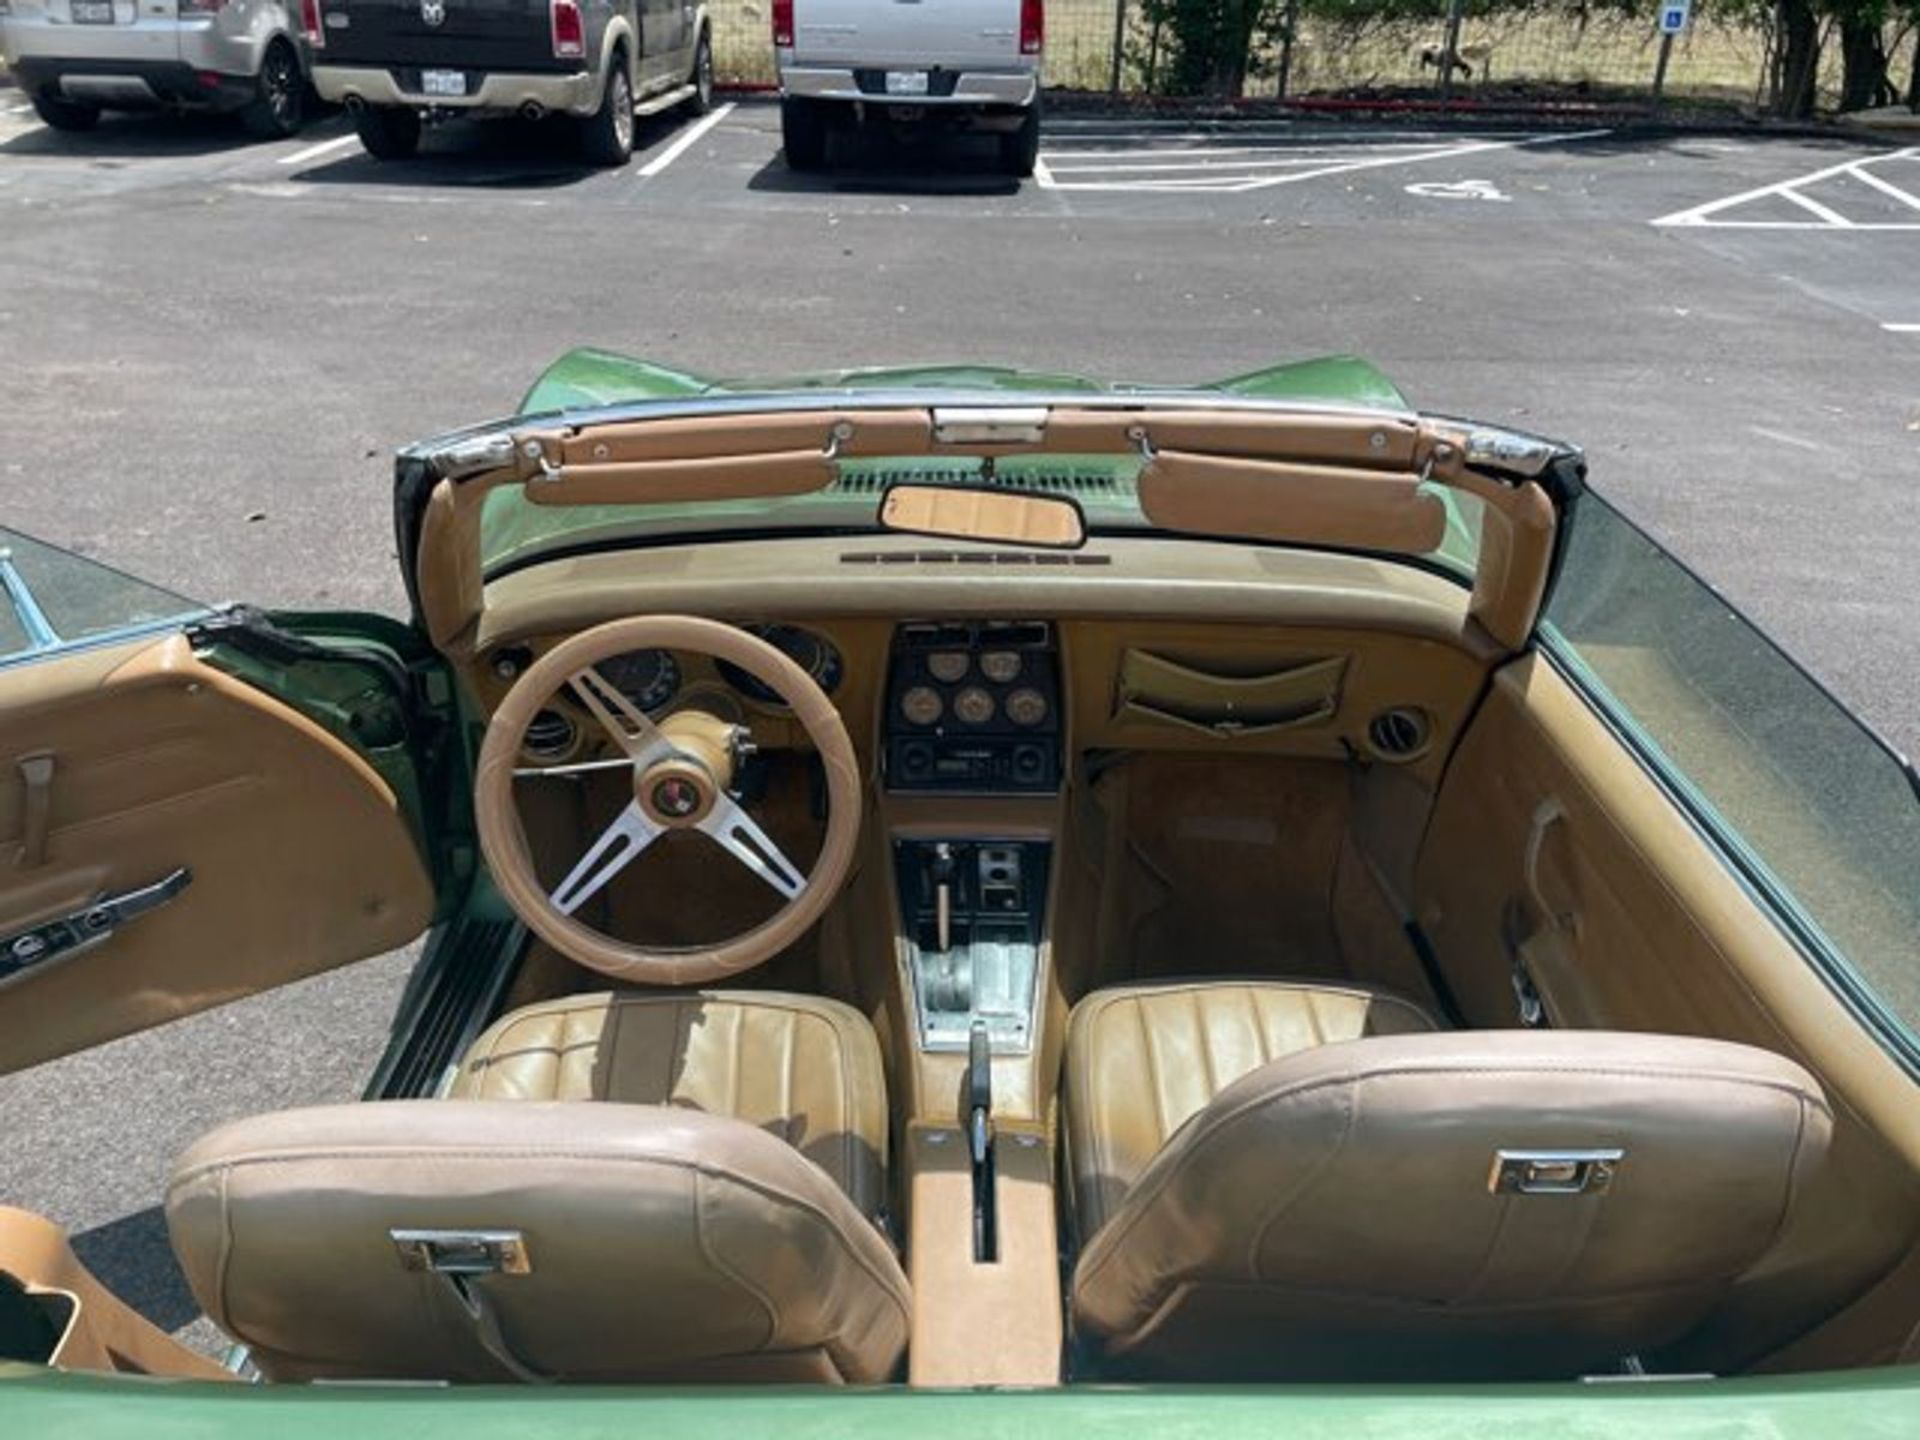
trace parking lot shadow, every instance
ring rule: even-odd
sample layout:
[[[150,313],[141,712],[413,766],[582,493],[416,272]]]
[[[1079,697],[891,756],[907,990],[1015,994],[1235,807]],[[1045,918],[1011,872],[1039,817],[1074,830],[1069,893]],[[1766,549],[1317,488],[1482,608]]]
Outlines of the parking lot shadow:
[[[268,143],[248,134],[237,118],[210,113],[108,112],[94,131],[63,132],[40,126],[0,143],[0,154],[94,159],[106,161],[206,156]]]
[[[162,1210],[156,1205],[71,1237],[75,1255],[110,1291],[163,1329],[173,1331],[191,1322],[201,1313],[174,1258]]]
[[[995,137],[969,134],[917,136],[900,139],[879,130],[835,133],[829,148],[828,166],[817,172],[796,172],[788,166],[783,152],[775,154],[749,181],[750,190],[807,194],[855,193],[918,196],[1005,196],[1017,193],[1022,183],[998,170]]]
[[[547,190],[568,187],[610,172],[586,162],[579,154],[576,125],[567,117],[550,117],[535,122],[518,119],[452,120],[427,128],[418,156],[404,161],[381,162],[355,147],[328,162],[310,167],[292,177],[296,183],[414,188]],[[639,121],[635,137],[636,164],[643,150],[671,138],[678,120]]]

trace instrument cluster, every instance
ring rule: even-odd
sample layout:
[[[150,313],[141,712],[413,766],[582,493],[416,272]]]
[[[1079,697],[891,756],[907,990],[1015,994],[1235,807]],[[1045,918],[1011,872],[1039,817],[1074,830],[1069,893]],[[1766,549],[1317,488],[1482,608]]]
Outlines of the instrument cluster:
[[[885,731],[888,784],[896,790],[928,789],[1021,792],[1053,790],[1059,780],[1059,664],[1053,629],[1046,621],[1023,622],[932,622],[902,625],[896,631],[890,660]]]

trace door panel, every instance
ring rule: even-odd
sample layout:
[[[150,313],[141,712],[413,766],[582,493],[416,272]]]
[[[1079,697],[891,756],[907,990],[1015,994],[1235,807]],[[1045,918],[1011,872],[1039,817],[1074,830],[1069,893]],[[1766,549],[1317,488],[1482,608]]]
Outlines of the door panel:
[[[433,915],[434,887],[393,789],[358,753],[304,715],[198,659],[184,635],[176,632],[111,647],[53,655],[0,671],[0,962],[6,938],[83,909],[103,895],[144,888],[184,867],[192,878],[178,897],[124,923],[103,941],[0,977],[0,1072],[10,1071],[399,946],[419,935]]]
[[[1832,1155],[1774,1255],[1732,1292],[1712,1324],[1739,1337],[1756,1360],[1833,1317],[1912,1253],[1920,1220],[1920,1088],[1868,1031],[1696,827],[1574,687],[1542,656],[1532,654],[1500,671],[1451,761],[1422,850],[1416,878],[1416,913],[1470,1024],[1502,1027],[1521,1023],[1512,980],[1516,958],[1530,971],[1554,1025],[1701,1035],[1748,1043],[1793,1057],[1819,1077],[1837,1111]],[[1848,1347],[1812,1347],[1824,1363],[1862,1363],[1897,1336],[1843,1322]]]

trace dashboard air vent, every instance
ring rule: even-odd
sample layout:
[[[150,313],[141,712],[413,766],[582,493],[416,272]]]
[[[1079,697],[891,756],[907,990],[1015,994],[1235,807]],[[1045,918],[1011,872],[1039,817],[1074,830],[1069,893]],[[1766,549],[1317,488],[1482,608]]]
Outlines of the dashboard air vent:
[[[984,483],[1017,490],[1079,495],[1119,495],[1127,492],[1113,469],[1062,467],[1055,469],[1024,469],[1014,474],[1002,473],[986,479],[973,467],[944,470],[934,467],[914,467],[859,469],[843,468],[831,488],[831,494],[880,494],[896,483],[924,485],[978,485]]]
[[[1373,717],[1368,726],[1369,747],[1382,758],[1399,762],[1412,759],[1425,752],[1431,737],[1431,722],[1425,711],[1411,707],[1395,707],[1383,711]]]
[[[1112,556],[1100,554],[1068,553],[1053,551],[925,550],[921,551],[844,551],[839,558],[841,564],[985,566],[1043,568],[1106,566],[1112,564]]]
[[[547,762],[561,760],[573,749],[577,736],[577,729],[573,721],[565,715],[552,709],[543,709],[537,713],[529,723],[524,736],[523,749],[530,758]]]

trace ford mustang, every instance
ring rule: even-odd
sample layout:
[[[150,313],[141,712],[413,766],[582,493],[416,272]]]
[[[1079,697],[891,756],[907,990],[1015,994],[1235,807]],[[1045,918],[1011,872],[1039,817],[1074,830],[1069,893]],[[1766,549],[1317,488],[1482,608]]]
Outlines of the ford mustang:
[[[0,1070],[14,1070],[428,937],[364,1102],[249,1116],[181,1154],[163,1196],[170,1241],[194,1298],[234,1345],[219,1361],[176,1342],[88,1274],[54,1217],[0,1210],[0,1407],[10,1435],[814,1433],[1905,1435],[1920,1433],[1920,789],[1913,768],[1594,490],[1574,446],[1418,410],[1364,362],[1329,358],[1179,390],[965,366],[727,384],[587,351],[544,374],[514,416],[403,450],[392,494],[410,616],[209,609],[16,534],[0,538]]]

